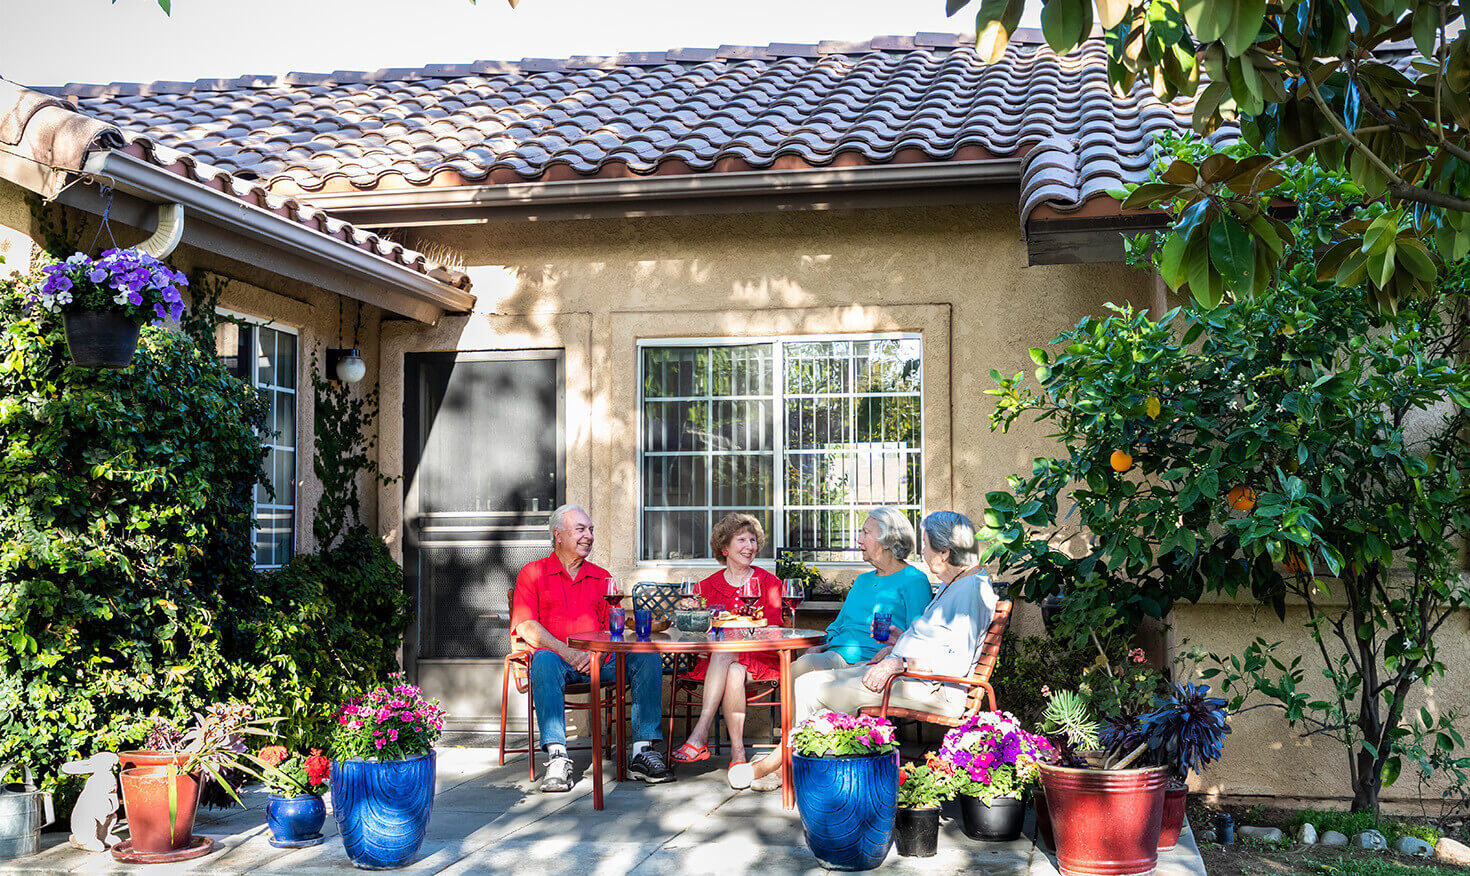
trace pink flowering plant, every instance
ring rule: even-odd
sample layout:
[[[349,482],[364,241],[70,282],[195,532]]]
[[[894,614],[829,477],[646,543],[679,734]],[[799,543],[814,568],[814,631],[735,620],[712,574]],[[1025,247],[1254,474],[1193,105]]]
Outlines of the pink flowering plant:
[[[179,320],[185,309],[181,288],[187,285],[187,278],[181,273],[173,270],[154,257],[135,248],[112,248],[94,259],[80,252],[42,269],[42,279],[27,295],[27,305],[33,311],[42,310],[52,313],[71,311],[118,311],[137,324],[159,325],[166,319]]]
[[[859,715],[855,716],[823,709],[798,726],[793,736],[793,743],[796,753],[808,757],[836,757],[893,752],[897,750],[894,727],[888,720],[871,716]]]
[[[405,683],[401,673],[393,673],[386,686],[379,686],[349,701],[337,715],[331,739],[332,753],[338,761],[353,758],[387,760],[403,759],[428,754],[442,731],[446,714],[437,701],[424,699],[420,688]]]
[[[1018,797],[1039,780],[1039,763],[1052,758],[1054,748],[1044,737],[1026,731],[1014,716],[1005,712],[979,712],[946,733],[939,754],[939,759],[953,766],[958,777],[956,793],[976,797],[987,803],[1002,797]]]

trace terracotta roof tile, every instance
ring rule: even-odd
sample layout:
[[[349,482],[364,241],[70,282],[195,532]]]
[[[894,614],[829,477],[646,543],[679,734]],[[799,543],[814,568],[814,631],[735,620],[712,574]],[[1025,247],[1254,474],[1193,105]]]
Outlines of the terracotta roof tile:
[[[1098,39],[1061,58],[1023,30],[997,64],[980,65],[968,36],[930,33],[879,37],[867,42],[683,48],[660,52],[388,69],[169,83],[68,86],[60,90],[86,111],[131,133],[197,155],[225,171],[250,173],[283,192],[347,191],[406,186],[494,184],[506,181],[828,165],[953,160],[958,156],[1003,157],[1027,154],[1022,181],[1022,216],[1044,202],[1060,210],[1076,209],[1089,197],[1146,176],[1155,135],[1188,128],[1191,103],[1162,104],[1141,84],[1125,97],[1114,96],[1107,83],[1105,50]]]

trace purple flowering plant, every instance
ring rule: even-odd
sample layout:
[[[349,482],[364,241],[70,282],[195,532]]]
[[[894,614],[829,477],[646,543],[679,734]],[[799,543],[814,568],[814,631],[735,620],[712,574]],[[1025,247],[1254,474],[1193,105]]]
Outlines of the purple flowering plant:
[[[867,715],[851,715],[823,709],[814,714],[797,728],[792,736],[795,753],[808,757],[835,757],[873,754],[897,751],[894,727],[888,720]]]
[[[181,289],[188,284],[186,277],[150,255],[134,248],[114,248],[103,252],[96,260],[80,252],[42,269],[42,278],[27,295],[27,303],[32,312],[43,311],[54,313],[69,311],[120,311],[135,323],[159,325],[166,319],[178,320],[186,310]]]
[[[1039,764],[1053,756],[1053,746],[1043,737],[1025,730],[1015,716],[1005,712],[979,712],[945,733],[938,759],[953,766],[959,778],[956,790],[958,794],[976,797],[987,803],[1002,797],[1018,797],[1039,780]]]
[[[402,672],[389,675],[389,682],[352,699],[338,712],[331,739],[332,756],[340,760],[352,758],[387,760],[403,759],[428,754],[442,731],[447,714],[436,700],[425,699],[420,689],[404,682]]]

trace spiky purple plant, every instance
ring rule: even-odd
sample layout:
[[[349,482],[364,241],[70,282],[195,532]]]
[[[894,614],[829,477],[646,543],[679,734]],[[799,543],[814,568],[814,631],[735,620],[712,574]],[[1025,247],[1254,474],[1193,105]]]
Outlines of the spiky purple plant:
[[[1223,736],[1231,732],[1226,720],[1226,705],[1223,699],[1209,696],[1210,686],[1185,683],[1171,685],[1169,696],[1155,699],[1156,709],[1142,718],[1142,732],[1154,763],[1169,766],[1178,779],[1184,780],[1190,772],[1199,772],[1203,766],[1221,757],[1223,750]]]

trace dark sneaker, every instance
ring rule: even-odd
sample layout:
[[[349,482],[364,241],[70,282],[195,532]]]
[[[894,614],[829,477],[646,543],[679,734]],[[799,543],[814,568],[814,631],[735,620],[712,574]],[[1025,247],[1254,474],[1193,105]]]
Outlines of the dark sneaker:
[[[648,783],[661,783],[674,780],[674,776],[661,754],[654,746],[650,745],[634,756],[629,763],[628,770],[631,777]]]
[[[572,775],[573,764],[569,757],[561,756],[554,756],[549,759],[545,767],[545,774],[539,785],[540,792],[569,792],[573,786]]]

